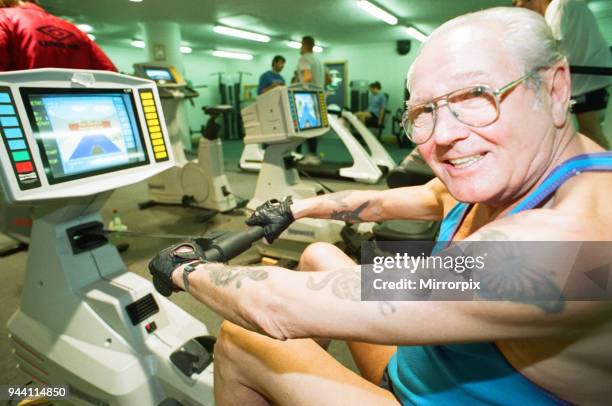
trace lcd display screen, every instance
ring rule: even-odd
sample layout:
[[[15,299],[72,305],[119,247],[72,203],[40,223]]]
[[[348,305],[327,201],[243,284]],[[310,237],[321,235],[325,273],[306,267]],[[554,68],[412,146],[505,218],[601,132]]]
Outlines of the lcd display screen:
[[[23,98],[33,131],[41,152],[47,178],[50,184],[116,171],[149,163],[143,142],[141,129],[135,114],[135,108],[132,93],[127,90],[91,90],[76,92],[72,89],[21,89]]]

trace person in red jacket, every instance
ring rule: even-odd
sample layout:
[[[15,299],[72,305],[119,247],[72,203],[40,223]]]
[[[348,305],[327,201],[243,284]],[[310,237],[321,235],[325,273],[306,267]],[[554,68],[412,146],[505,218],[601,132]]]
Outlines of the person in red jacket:
[[[117,71],[116,67],[104,53],[87,35],[71,23],[50,14],[40,7],[35,0],[0,0],[0,71],[22,70],[49,67],[64,68],[72,68]]]

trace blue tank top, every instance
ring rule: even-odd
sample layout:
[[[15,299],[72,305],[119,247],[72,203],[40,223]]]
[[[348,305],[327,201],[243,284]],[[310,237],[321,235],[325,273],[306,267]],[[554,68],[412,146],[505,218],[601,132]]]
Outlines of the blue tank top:
[[[494,405],[525,404],[552,405],[567,404],[530,381],[512,367],[494,343],[481,343],[421,346],[400,346],[389,362],[387,369],[395,396],[404,404],[429,405]],[[564,162],[553,170],[539,186],[519,203],[508,215],[514,214],[537,207],[557,190],[565,181],[582,172],[593,171],[612,171],[612,152],[579,155]],[[434,252],[444,248],[449,244],[471,205],[464,203],[458,203],[443,220]]]

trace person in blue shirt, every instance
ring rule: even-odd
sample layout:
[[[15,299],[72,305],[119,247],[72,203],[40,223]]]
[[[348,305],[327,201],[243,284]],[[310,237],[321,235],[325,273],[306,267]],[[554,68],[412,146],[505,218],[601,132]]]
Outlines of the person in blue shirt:
[[[575,129],[570,112],[571,82],[568,62],[542,15],[521,8],[499,7],[460,16],[438,27],[423,45],[408,72],[409,101],[404,122],[406,132],[437,177],[424,185],[383,190],[352,190],[306,198],[295,196],[266,202],[255,210],[247,225],[264,227],[265,238],[270,243],[283,232],[300,231],[300,220],[307,218],[333,219],[350,223],[383,221],[389,219],[442,220],[438,240],[441,257],[417,256],[412,259],[451,259],[447,271],[384,256],[374,257],[371,266],[360,267],[340,247],[318,241],[303,250],[296,272],[276,266],[243,266],[209,263],[186,242],[165,250],[148,266],[154,276],[172,289],[184,290],[225,318],[214,350],[214,403],[223,405],[503,405],[609,404],[612,397],[612,300],[610,244],[612,240],[612,154]],[[424,291],[411,295],[410,286],[401,283],[414,274],[426,282],[452,277],[452,284],[467,283],[468,297],[448,296],[452,289]],[[322,348],[326,339],[346,340],[360,374],[348,369]],[[449,241],[465,241],[462,246],[487,244],[489,254],[481,270],[465,272],[467,261],[478,262],[478,257],[445,247]],[[365,300],[381,288],[394,296]],[[586,242],[595,242],[595,252],[583,251]],[[376,272],[377,259],[392,262]],[[489,264],[492,256],[504,261]]]
[[[377,127],[381,125],[381,120],[384,116],[384,111],[386,107],[386,97],[381,91],[381,83],[377,81],[370,84],[369,87],[371,94],[369,100],[367,111],[356,112],[357,118],[369,127]]]
[[[277,86],[285,85],[285,80],[280,74],[284,67],[286,61],[284,57],[280,55],[276,55],[272,61],[272,69],[264,73],[260,76],[259,81],[257,92],[258,95],[263,93]]]

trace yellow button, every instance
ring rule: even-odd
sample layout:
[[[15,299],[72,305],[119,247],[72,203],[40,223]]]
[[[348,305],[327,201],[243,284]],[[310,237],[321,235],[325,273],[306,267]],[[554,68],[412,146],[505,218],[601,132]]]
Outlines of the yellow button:
[[[167,153],[165,152],[160,152],[155,154],[156,159],[162,159],[167,157]]]
[[[156,132],[162,131],[161,130],[160,126],[153,126],[149,127],[149,129],[150,134],[151,133]]]
[[[150,133],[150,135],[151,139],[155,139],[162,138],[162,133],[160,132],[152,132],[154,133]]]
[[[152,143],[154,146],[158,145],[162,145],[164,144],[164,140],[160,138],[156,139],[154,139],[153,138]]]
[[[150,92],[141,92],[140,95],[142,100],[148,99],[152,99],[153,98],[153,94]]]
[[[144,107],[144,109],[145,113],[156,113],[156,109],[155,106],[148,106]]]
[[[155,119],[151,119],[153,120],[147,120],[148,127],[149,126],[159,126],[159,120]]]
[[[153,152],[162,152],[166,150],[164,145],[156,145],[158,146],[154,146],[153,150],[155,151]]]
[[[154,101],[151,99],[147,100],[143,100],[142,102],[143,106],[154,106]]]
[[[158,117],[156,113],[146,113],[145,115],[146,119],[157,119]]]

